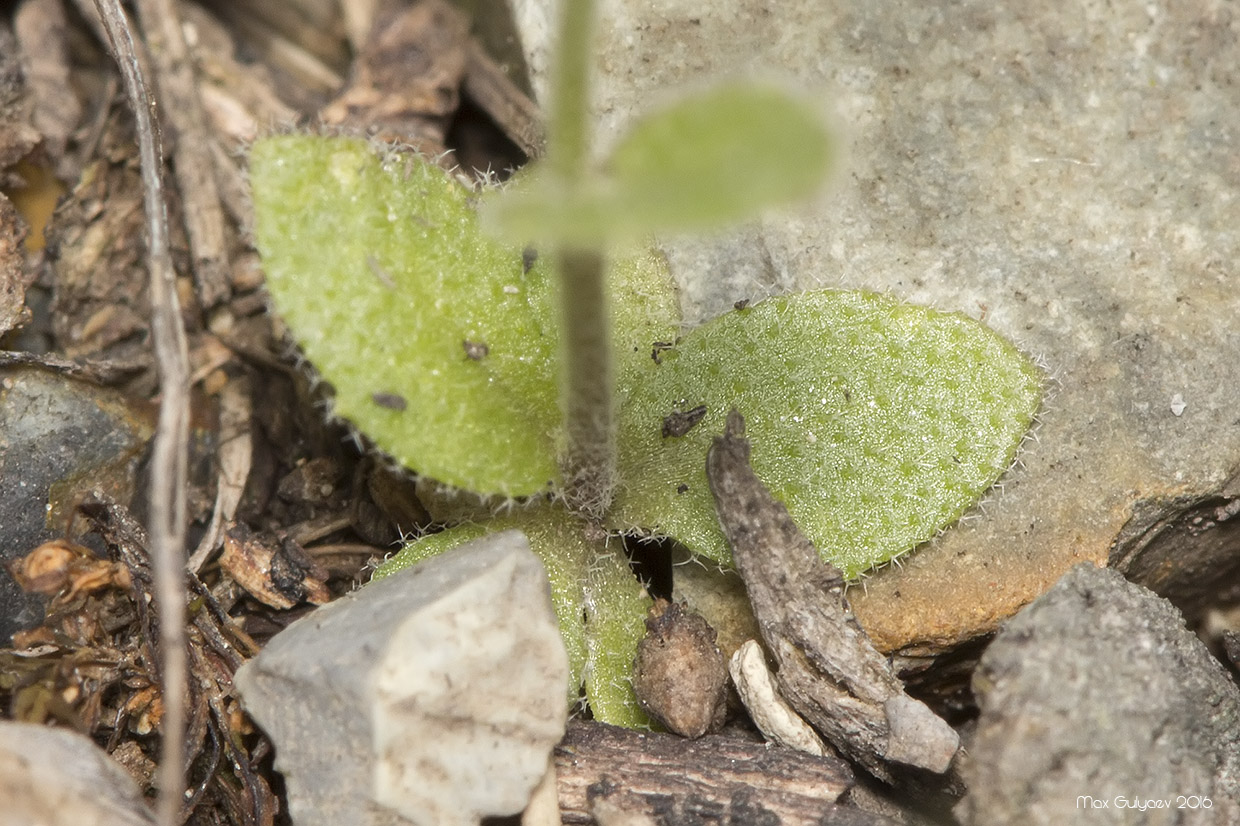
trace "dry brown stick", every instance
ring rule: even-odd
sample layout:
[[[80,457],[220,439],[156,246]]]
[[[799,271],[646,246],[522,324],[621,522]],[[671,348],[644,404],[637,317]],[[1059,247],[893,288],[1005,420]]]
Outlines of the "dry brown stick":
[[[221,545],[226,524],[234,519],[250,473],[253,457],[253,441],[251,435],[252,408],[250,382],[246,376],[230,379],[219,393],[219,431],[216,455],[218,467],[215,502],[210,523],[198,546],[190,556],[187,566],[190,572],[197,574],[208,559]]]
[[[770,748],[765,743],[713,734],[691,741],[669,734],[639,732],[592,722],[570,721],[564,741],[554,750],[562,818],[567,825],[593,823],[592,808],[597,796],[617,797],[612,802],[629,814],[644,813],[660,823],[684,823],[711,811],[715,816],[702,822],[812,824],[849,822],[842,813],[839,820],[830,817],[834,803],[854,782],[849,766],[838,758],[810,756],[790,749]]]
[[[165,118],[175,137],[173,144],[174,168],[183,207],[183,219],[190,245],[198,296],[203,308],[208,309],[229,297],[229,278],[224,215],[215,178],[210,136],[196,83],[194,66],[182,33],[181,20],[173,0],[138,0],[137,8],[156,77],[156,88]]]
[[[507,76],[496,62],[490,58],[476,38],[471,38],[468,48],[463,90],[476,104],[492,118],[505,134],[531,159],[541,157],[545,148],[545,134],[538,106]]]
[[[134,115],[144,192],[144,203],[148,232],[148,257],[152,336],[162,396],[151,460],[149,540],[155,580],[155,594],[160,623],[161,673],[165,712],[163,720],[163,744],[159,773],[159,823],[168,826],[178,823],[184,785],[185,699],[187,688],[187,661],[185,632],[184,549],[185,545],[189,411],[188,348],[181,319],[169,246],[168,225],[159,137],[152,113],[154,104],[141,70],[131,32],[118,0],[95,0]]]
[[[715,438],[707,457],[707,475],[721,524],[746,587],[764,642],[779,666],[778,679],[781,695],[840,751],[879,778],[891,780],[890,762],[910,765],[940,773],[947,770],[960,742],[954,730],[922,703],[906,695],[886,658],[876,650],[850,610],[839,569],[822,561],[812,543],[800,532],[783,505],[770,494],[749,465],[750,444],[744,437],[744,420],[736,410],[729,412],[724,436]]]

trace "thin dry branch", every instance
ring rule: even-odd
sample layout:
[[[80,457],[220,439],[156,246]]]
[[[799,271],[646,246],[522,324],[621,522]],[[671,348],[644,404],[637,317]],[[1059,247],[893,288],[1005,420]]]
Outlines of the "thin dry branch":
[[[172,149],[177,177],[199,299],[204,308],[209,309],[227,298],[230,291],[226,242],[225,219],[215,178],[211,143],[213,139],[208,130],[190,53],[182,32],[181,19],[174,0],[138,0],[137,7],[156,76],[158,97],[174,138]]]
[[[162,753],[159,770],[159,823],[172,826],[180,822],[181,797],[184,786],[185,698],[187,687],[187,659],[185,641],[184,553],[186,513],[189,404],[188,348],[181,318],[169,245],[160,142],[153,113],[154,103],[142,73],[130,28],[118,0],[94,0],[135,116],[147,222],[151,328],[162,396],[152,452],[151,466],[149,539],[154,570],[156,607],[159,613],[162,682],[165,707]]]
[[[903,764],[941,773],[948,769],[960,745],[956,732],[921,702],[908,696],[885,656],[878,652],[852,613],[838,568],[822,561],[812,543],[800,532],[785,507],[769,493],[749,464],[750,446],[744,435],[744,420],[736,410],[730,411],[724,435],[715,438],[707,456],[707,476],[722,527],[747,590],[764,642],[779,666],[778,683],[783,698],[844,754],[881,779],[893,778],[892,764]]]
[[[867,819],[864,814],[833,803],[853,785],[854,777],[846,762],[834,757],[817,757],[731,736],[709,735],[691,742],[673,735],[624,729],[595,722],[570,721],[564,738],[554,752],[562,820],[567,824],[594,823],[599,798],[611,798],[611,806],[629,819],[644,816],[654,823],[765,823],[792,824],[881,823],[881,819]],[[620,819],[612,822],[643,822]]]

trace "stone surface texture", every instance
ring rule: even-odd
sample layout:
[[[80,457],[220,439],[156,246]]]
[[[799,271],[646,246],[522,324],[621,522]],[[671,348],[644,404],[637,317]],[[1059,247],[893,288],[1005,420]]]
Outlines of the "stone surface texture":
[[[128,402],[116,392],[36,367],[0,368],[0,565],[24,555],[46,540],[65,536],[71,525],[70,515],[76,498],[88,490],[100,490],[119,502],[128,503],[136,483],[139,462],[154,425],[145,408]],[[0,644],[7,645],[13,632],[37,626],[44,618],[42,597],[22,591],[6,570],[0,570]]]
[[[85,736],[68,730],[0,720],[0,823],[45,826],[152,826],[156,821],[135,781],[101,749]]]
[[[509,531],[487,536],[371,584],[306,616],[279,634],[235,676],[247,709],[274,740],[277,768],[286,776],[291,816],[298,826],[350,823],[362,826],[466,826],[487,815],[506,816],[521,812],[546,770],[551,750],[563,735],[567,710],[563,697],[569,668],[551,604],[546,573],[521,532]]]
[[[1240,824],[1240,689],[1185,624],[1177,608],[1116,572],[1086,563],[1071,570],[1049,591],[1009,621],[984,654],[972,682],[982,710],[962,771],[970,792],[956,810],[967,826],[1062,824]]]
[[[1116,564],[1190,608],[1238,570],[1235,524],[1213,518],[1240,497],[1240,430],[1235,424],[1240,384],[1240,297],[1233,268],[1240,257],[1240,36],[1240,16],[1222,0],[1166,4],[999,2],[777,3],[733,0],[706,5],[688,0],[604,0],[597,35],[596,113],[601,143],[613,142],[632,115],[711,78],[770,76],[811,91],[839,127],[842,160],[837,176],[817,203],[713,240],[664,241],[689,320],[700,320],[778,290],[832,286],[874,289],[984,320],[1044,362],[1051,377],[1037,438],[978,514],[895,567],[876,572],[853,600],[857,614],[882,649],[929,655],[996,627],[1080,560]],[[548,31],[546,0],[513,0],[538,90],[544,98]]]

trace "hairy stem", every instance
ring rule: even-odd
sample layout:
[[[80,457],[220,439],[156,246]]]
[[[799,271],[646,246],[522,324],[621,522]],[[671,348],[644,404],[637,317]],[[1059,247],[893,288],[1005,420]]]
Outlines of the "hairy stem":
[[[589,91],[590,47],[594,14],[594,0],[561,0],[562,13],[554,75],[553,94],[548,132],[548,150],[547,161],[552,172],[562,185],[571,190],[579,185],[587,160],[587,104]]]
[[[565,382],[563,403],[567,444],[563,465],[565,497],[569,507],[588,519],[599,520],[611,503],[616,460],[612,400],[614,385],[609,339],[610,320],[606,298],[603,254],[597,249],[561,248],[556,255],[561,284],[561,314],[565,332],[564,347]],[[548,136],[548,163],[552,174],[567,198],[581,186],[588,162],[588,96],[594,0],[563,0]]]
[[[604,258],[597,250],[562,249],[557,259],[562,277],[562,317],[565,333],[563,344],[565,373],[564,405],[567,452],[563,465],[565,497],[570,508],[588,518],[599,520],[611,503],[615,472],[615,432],[612,401],[614,380],[609,338],[610,321],[604,278]]]

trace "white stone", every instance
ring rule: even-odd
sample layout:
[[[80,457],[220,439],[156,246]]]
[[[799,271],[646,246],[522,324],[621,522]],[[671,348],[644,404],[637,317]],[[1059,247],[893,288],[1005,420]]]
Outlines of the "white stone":
[[[520,813],[546,771],[550,751],[563,735],[567,711],[564,694],[569,668],[551,604],[546,572],[519,531],[490,535],[367,586],[306,616],[272,639],[260,655],[237,672],[236,683],[246,707],[274,740],[277,765],[288,783],[291,815],[298,826],[350,823],[362,826],[465,826],[485,817]]]
[[[756,640],[748,640],[737,649],[729,661],[729,670],[738,693],[753,722],[766,738],[772,742],[818,756],[829,754],[827,748],[814,730],[781,696],[774,676],[767,665],[762,647]]]
[[[88,738],[72,731],[31,724],[0,720],[0,824],[19,826],[153,826],[155,820],[136,782],[114,761]]]

